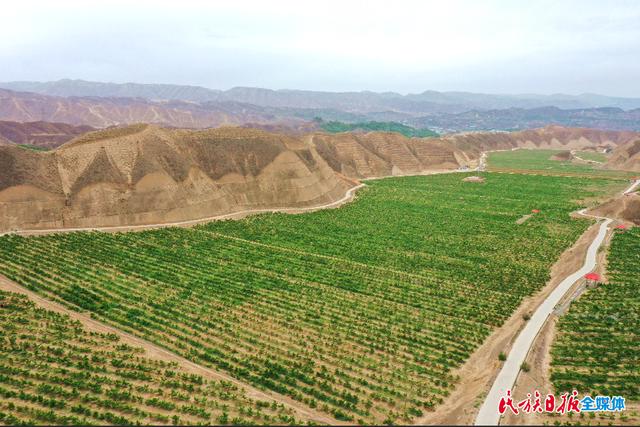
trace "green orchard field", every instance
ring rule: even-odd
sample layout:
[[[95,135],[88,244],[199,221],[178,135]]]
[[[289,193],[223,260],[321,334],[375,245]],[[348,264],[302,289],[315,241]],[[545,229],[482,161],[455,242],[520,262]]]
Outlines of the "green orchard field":
[[[485,183],[463,182],[464,173],[370,180],[354,201],[340,208],[299,215],[265,214],[238,221],[216,222],[190,229],[172,228],[134,233],[73,233],[34,237],[7,236],[0,238],[0,272],[16,282],[47,297],[172,350],[197,363],[218,369],[261,388],[276,391],[342,420],[366,423],[406,423],[438,406],[459,381],[454,372],[485,339],[513,313],[523,299],[545,286],[553,262],[588,228],[590,221],[570,218],[570,213],[582,206],[577,200],[591,199],[622,188],[626,183],[606,179],[485,173]],[[519,225],[516,221],[534,208],[541,211]]]
[[[549,159],[564,150],[524,149],[511,151],[504,151],[492,152],[488,154],[488,169],[491,171],[513,171],[543,173],[550,175],[559,175],[612,178],[628,178],[637,175],[637,173],[614,170],[603,169],[601,165],[582,162],[580,161],[562,161]],[[577,152],[577,156],[590,160],[603,161],[601,153]]]
[[[615,233],[608,256],[607,274],[609,282],[587,292],[571,304],[568,314],[560,318],[558,325],[558,336],[552,347],[552,371],[551,378],[556,389],[562,391],[578,390],[582,393],[596,395],[619,395],[633,401],[640,401],[640,228],[636,227],[631,230]]]
[[[57,313],[36,307],[25,296],[0,291],[0,423],[9,425],[34,424],[64,425],[75,424],[85,425],[184,424],[299,424],[288,410],[277,404],[249,399],[232,383],[207,381],[196,375],[183,372],[174,364],[147,358],[142,349],[121,343],[116,335],[87,332],[78,322]]]
[[[577,156],[588,161],[593,161],[597,162],[602,163],[606,162],[608,158],[605,154],[599,152],[587,151],[578,151],[577,150],[576,155]]]

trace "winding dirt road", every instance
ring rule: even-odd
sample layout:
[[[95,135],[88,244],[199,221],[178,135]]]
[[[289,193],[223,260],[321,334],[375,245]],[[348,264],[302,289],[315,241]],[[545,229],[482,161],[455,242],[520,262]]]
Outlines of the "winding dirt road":
[[[576,153],[576,150],[571,150],[570,152],[573,156],[575,158],[581,161],[588,163],[603,164],[603,162],[594,160],[588,160],[578,156]]]
[[[0,236],[11,234],[31,235],[69,232],[92,231],[103,231],[107,232],[130,231],[152,229],[165,227],[186,226],[218,220],[240,217],[246,215],[271,212],[294,213],[300,213],[336,207],[352,199],[355,192],[366,184],[360,184],[349,189],[341,199],[327,204],[308,207],[277,208],[254,209],[238,211],[210,217],[176,222],[151,224],[122,226],[90,227],[65,228],[45,229],[18,230],[0,233]]]
[[[506,391],[512,389],[520,372],[521,366],[525,360],[538,334],[557,305],[578,280],[595,268],[597,264],[596,255],[606,236],[609,226],[614,219],[589,215],[584,208],[577,214],[603,221],[600,225],[598,233],[589,247],[582,267],[564,279],[548,297],[538,307],[516,339],[501,370],[495,380],[476,417],[475,425],[498,425],[500,421],[500,415],[498,411],[498,405],[501,398],[506,395]],[[640,184],[640,180],[636,180],[628,189],[624,191],[623,195],[634,191]]]

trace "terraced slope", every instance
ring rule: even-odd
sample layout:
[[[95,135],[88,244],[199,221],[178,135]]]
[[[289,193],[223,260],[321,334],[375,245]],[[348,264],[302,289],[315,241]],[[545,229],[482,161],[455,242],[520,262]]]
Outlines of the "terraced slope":
[[[199,376],[181,371],[176,365],[146,357],[143,350],[119,342],[117,335],[86,332],[80,324],[66,316],[39,308],[22,295],[0,291],[0,423],[11,425],[23,424],[36,425],[98,424],[102,425],[165,424],[297,424],[291,412],[283,407],[248,398],[232,383],[208,381]]]
[[[221,369],[247,382],[285,394],[342,420],[371,423],[409,422],[439,404],[458,382],[452,373],[518,306],[523,298],[544,286],[555,259],[588,227],[589,221],[572,219],[568,214],[579,206],[571,201],[601,194],[613,184],[605,180],[488,174],[484,183],[463,182],[463,173],[434,176],[373,180],[357,201],[341,208],[302,215],[269,214],[238,221],[219,222],[190,229],[170,229],[126,234],[76,233],[30,238],[11,236],[0,237],[0,272],[30,289],[166,347],[194,361]],[[516,221],[533,208],[542,210],[523,224]]]
[[[585,394],[620,395],[631,401],[640,401],[640,306],[640,228],[636,227],[628,231],[615,233],[608,256],[607,283],[585,293],[576,301],[572,303],[567,314],[560,318],[558,325],[558,336],[552,347],[552,364],[551,379],[557,391],[569,391],[576,389]]]

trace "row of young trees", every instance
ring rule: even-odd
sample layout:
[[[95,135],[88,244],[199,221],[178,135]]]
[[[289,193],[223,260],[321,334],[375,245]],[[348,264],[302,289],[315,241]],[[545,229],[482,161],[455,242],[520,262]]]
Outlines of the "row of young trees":
[[[154,424],[298,424],[291,411],[278,404],[248,399],[238,387],[228,382],[207,381],[199,376],[182,371],[175,363],[168,363],[146,357],[142,349],[120,343],[117,336],[88,332],[78,323],[66,316],[36,307],[25,296],[0,291],[0,423],[12,425],[23,424],[83,425],[92,424],[113,424],[117,425]]]
[[[562,391],[577,389],[586,394],[599,395],[620,395],[631,401],[640,401],[640,226],[627,231],[616,231],[608,254],[607,271],[608,282],[583,294],[577,301],[573,302],[567,314],[560,318],[558,325],[558,336],[552,348],[552,370],[551,378],[556,389]]]
[[[553,261],[585,229],[589,222],[569,219],[569,212],[578,206],[570,200],[594,195],[592,182],[583,179],[488,174],[485,184],[463,183],[461,175],[436,176],[372,181],[358,201],[342,208],[305,215],[265,215],[241,221],[227,221],[189,229],[169,229],[127,234],[78,233],[30,238],[7,236],[0,239],[0,270],[10,278],[38,292],[168,348],[192,360],[224,370],[245,381],[287,395],[345,421],[380,422],[407,422],[438,405],[446,398],[458,379],[452,374],[494,329],[508,318],[523,298],[543,286]],[[542,212],[521,225],[515,221],[534,207]]]

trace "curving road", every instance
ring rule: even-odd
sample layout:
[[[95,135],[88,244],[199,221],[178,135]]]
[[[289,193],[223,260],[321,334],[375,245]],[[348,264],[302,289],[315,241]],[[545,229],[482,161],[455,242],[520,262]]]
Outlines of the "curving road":
[[[576,153],[576,150],[571,150],[570,152],[574,157],[575,158],[584,162],[589,163],[603,164],[603,162],[594,160],[588,160],[578,156]]]
[[[596,267],[596,259],[597,253],[607,233],[607,229],[614,219],[586,214],[586,208],[578,212],[582,216],[604,220],[601,224],[597,235],[589,246],[583,266],[578,270],[565,278],[541,304],[536,310],[516,339],[508,356],[477,415],[474,425],[499,425],[500,415],[498,411],[498,405],[501,397],[506,396],[506,389],[512,389],[520,372],[520,367],[524,361],[539,332],[556,306],[577,281]],[[640,180],[636,180],[628,189],[624,191],[623,195],[631,192],[640,185]]]

